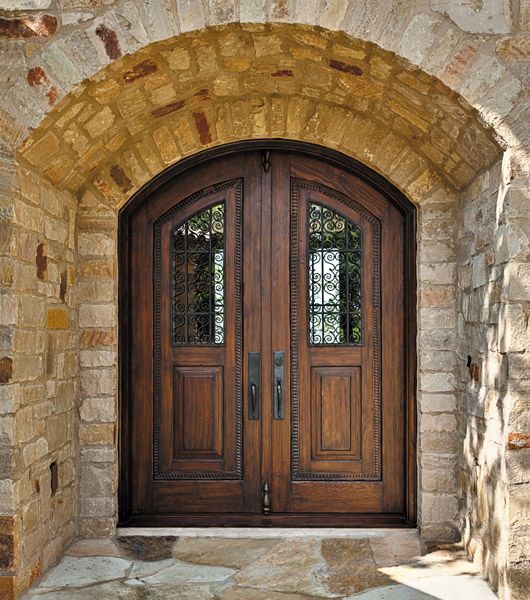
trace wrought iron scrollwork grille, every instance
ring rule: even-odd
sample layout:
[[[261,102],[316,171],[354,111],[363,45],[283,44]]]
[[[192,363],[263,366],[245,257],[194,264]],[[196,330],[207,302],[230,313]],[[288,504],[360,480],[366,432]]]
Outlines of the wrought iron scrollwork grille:
[[[197,213],[172,231],[171,237],[172,251],[172,270],[173,292],[172,305],[173,345],[218,345],[224,343],[225,316],[225,206],[223,202],[219,202]]]
[[[348,219],[320,203],[310,202],[308,208],[308,299],[309,343],[313,345],[360,345],[362,341],[362,230]]]

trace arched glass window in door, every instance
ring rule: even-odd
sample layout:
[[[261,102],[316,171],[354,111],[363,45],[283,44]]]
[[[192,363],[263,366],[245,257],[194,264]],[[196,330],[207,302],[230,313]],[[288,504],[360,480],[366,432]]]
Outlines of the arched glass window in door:
[[[362,341],[362,280],[361,267],[362,233],[360,228],[350,220],[322,204],[310,202],[308,209],[308,286],[309,342],[313,345],[360,345]]]
[[[225,309],[225,207],[222,201],[200,211],[172,231],[172,251],[173,255],[172,268],[173,290],[172,307],[173,345],[218,345],[224,343]]]

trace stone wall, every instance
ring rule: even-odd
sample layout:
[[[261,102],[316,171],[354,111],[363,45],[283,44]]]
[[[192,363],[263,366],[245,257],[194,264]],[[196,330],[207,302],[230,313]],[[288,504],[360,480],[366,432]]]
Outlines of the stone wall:
[[[64,549],[75,537],[77,456],[76,402],[78,379],[75,249],[76,201],[70,194],[58,191],[34,174],[20,169],[14,175],[11,190],[2,199],[2,230],[5,256],[1,259],[2,297],[1,326],[3,355],[0,359],[1,397],[0,407],[3,437],[13,447],[4,464],[9,466],[9,479],[3,479],[0,524],[2,522],[0,590],[8,592],[10,587],[23,589],[56,562]],[[9,578],[15,572],[16,579]]]
[[[457,465],[460,448],[457,430],[456,359],[456,197],[444,189],[424,199],[419,209],[418,244],[418,309],[419,313],[418,348],[418,409],[419,429],[418,452],[420,497],[419,502],[419,522],[423,539],[433,541],[457,541],[460,536],[458,519],[459,505],[457,495]]]
[[[479,176],[460,201],[458,224],[458,325],[459,353],[458,357],[459,419],[462,441],[459,470],[464,540],[469,551],[504,598],[518,599],[527,597],[527,580],[530,569],[528,534],[530,530],[530,461],[529,408],[530,374],[528,366],[530,298],[530,278],[528,244],[530,229],[527,179],[511,180],[508,161],[504,160]]]
[[[85,194],[79,203],[78,226],[79,341],[81,381],[79,439],[79,535],[86,537],[106,537],[114,534],[117,516],[118,461],[117,443],[118,423],[117,393],[118,389],[117,302],[117,213],[104,204],[100,204],[91,194]]]

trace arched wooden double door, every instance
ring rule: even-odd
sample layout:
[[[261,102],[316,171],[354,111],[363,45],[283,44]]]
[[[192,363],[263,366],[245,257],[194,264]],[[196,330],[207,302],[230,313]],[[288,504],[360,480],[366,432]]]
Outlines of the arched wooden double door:
[[[406,524],[413,521],[413,411],[409,401],[411,341],[410,303],[411,211],[396,191],[395,198],[332,160],[277,143],[265,148],[225,149],[224,155],[206,159],[161,183],[153,192],[146,192],[123,211],[121,234],[122,340],[121,523],[149,524],[320,525]]]

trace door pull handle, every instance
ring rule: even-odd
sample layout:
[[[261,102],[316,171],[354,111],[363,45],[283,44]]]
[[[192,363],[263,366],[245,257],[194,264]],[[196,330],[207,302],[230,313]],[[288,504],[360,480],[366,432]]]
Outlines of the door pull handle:
[[[255,383],[251,383],[251,418],[255,419],[256,417],[256,387]]]
[[[258,420],[261,418],[260,411],[260,352],[249,352],[248,357],[248,390],[249,394],[248,411],[248,420]]]
[[[274,393],[274,419],[283,421],[284,417],[285,396],[284,387],[285,352],[274,352],[274,387],[273,385]]]

